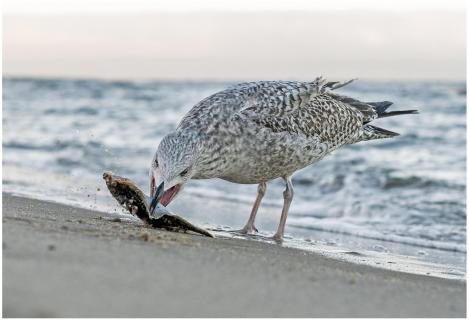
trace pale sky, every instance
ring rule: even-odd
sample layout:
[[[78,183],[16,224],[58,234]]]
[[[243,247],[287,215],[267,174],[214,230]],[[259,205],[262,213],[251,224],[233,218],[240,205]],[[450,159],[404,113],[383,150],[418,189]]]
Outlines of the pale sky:
[[[3,74],[9,76],[64,77],[122,79],[223,80],[278,79],[310,79],[318,75],[337,78],[385,79],[425,79],[464,80],[466,72],[466,25],[465,0],[442,1],[438,0],[312,0],[266,1],[228,0],[204,1],[184,0],[162,1],[136,0],[132,1],[114,0],[3,0]]]

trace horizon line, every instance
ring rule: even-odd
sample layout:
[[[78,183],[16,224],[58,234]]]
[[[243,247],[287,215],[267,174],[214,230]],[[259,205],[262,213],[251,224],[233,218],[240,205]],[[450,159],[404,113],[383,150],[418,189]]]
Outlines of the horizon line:
[[[224,83],[262,81],[269,81],[273,80],[278,81],[312,81],[317,77],[321,76],[327,79],[342,80],[347,80],[351,77],[329,77],[324,74],[310,77],[312,78],[294,77],[286,77],[281,79],[268,77],[263,78],[259,77],[247,77],[243,79],[239,78],[218,78],[214,77],[208,78],[181,78],[133,77],[109,77],[69,75],[65,76],[61,75],[48,75],[14,74],[2,74],[2,79],[23,80],[60,80],[71,81],[75,80],[82,81],[124,82],[201,82]],[[378,77],[354,77],[355,82],[441,82],[464,83],[468,80],[466,78],[458,79],[460,78],[442,77],[437,78],[431,77],[401,78],[393,77],[387,78],[389,79]]]

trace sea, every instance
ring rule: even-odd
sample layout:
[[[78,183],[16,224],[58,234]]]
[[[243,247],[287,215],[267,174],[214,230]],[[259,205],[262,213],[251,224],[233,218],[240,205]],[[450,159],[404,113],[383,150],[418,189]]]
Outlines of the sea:
[[[379,119],[373,124],[402,134],[396,138],[366,142],[344,146],[317,163],[297,172],[293,177],[295,195],[287,222],[285,246],[295,247],[307,253],[314,252],[330,257],[384,268],[448,278],[465,279],[466,275],[466,82],[356,81],[337,92],[365,101],[393,101],[392,110],[418,109],[420,114]],[[3,77],[3,192],[127,216],[109,194],[102,179],[102,173],[106,170],[133,180],[148,193],[148,172],[151,159],[162,137],[175,129],[182,116],[204,97],[230,86],[233,82],[149,81],[119,81],[80,79],[51,79]],[[282,207],[284,184],[281,178],[270,182],[257,219],[260,236],[244,237],[230,231],[242,227],[247,220],[256,195],[257,186],[234,184],[218,179],[190,181],[168,209],[223,236],[239,237],[254,241],[263,241],[276,230]]]

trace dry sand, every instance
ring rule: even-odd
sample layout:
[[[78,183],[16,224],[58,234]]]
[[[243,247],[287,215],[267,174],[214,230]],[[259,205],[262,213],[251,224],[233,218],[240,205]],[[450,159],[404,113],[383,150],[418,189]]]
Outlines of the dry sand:
[[[194,235],[182,234],[150,229],[137,221],[117,221],[116,216],[62,205],[3,194],[3,317],[10,317],[209,317],[216,316],[246,317],[268,316],[313,317],[466,317],[466,282],[395,272],[328,259],[316,254],[259,242],[233,239],[212,239]]]

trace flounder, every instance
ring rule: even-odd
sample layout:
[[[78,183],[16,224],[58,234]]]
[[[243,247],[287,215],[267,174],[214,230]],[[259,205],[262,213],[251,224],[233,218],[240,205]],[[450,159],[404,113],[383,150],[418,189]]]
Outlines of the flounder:
[[[210,237],[214,237],[209,232],[192,224],[186,220],[176,215],[172,214],[166,213],[158,217],[151,217],[145,194],[136,186],[134,182],[129,179],[114,175],[109,172],[104,172],[103,177],[112,196],[125,208],[133,215],[139,218],[147,224],[155,228],[165,229],[169,231],[180,231],[185,232],[189,231]]]

